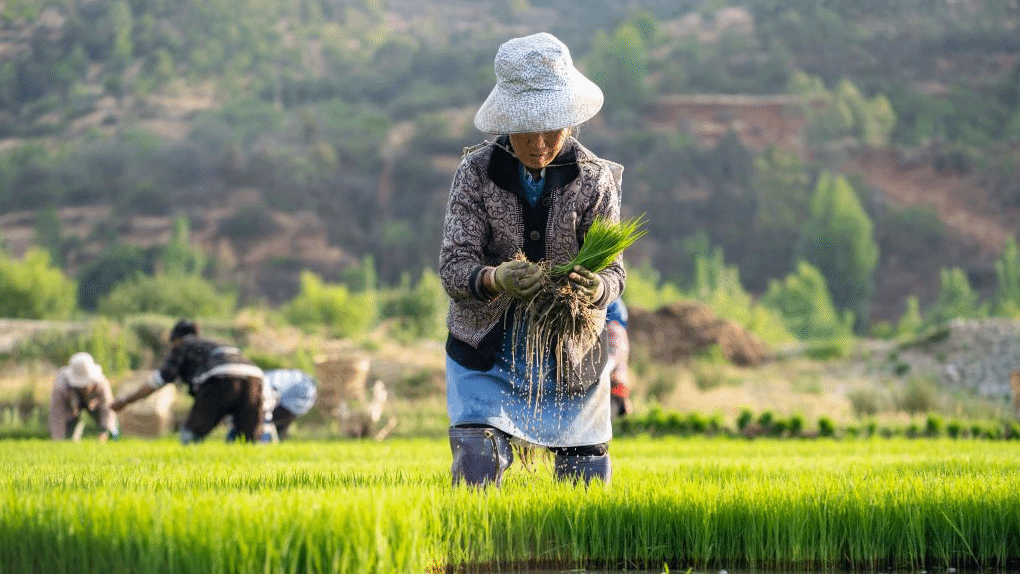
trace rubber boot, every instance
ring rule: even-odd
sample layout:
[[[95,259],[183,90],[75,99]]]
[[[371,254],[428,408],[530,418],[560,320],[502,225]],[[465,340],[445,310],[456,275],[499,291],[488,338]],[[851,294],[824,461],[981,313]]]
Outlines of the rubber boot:
[[[453,486],[459,485],[463,481],[469,486],[486,486],[490,483],[500,487],[503,474],[513,461],[513,455],[509,437],[503,432],[491,427],[465,428],[449,428],[449,437],[453,460],[451,468]]]
[[[612,472],[609,454],[595,455],[564,455],[556,454],[555,459],[555,474],[557,479],[571,481],[577,484],[581,479],[587,487],[593,479],[598,479],[608,485],[610,481]]]

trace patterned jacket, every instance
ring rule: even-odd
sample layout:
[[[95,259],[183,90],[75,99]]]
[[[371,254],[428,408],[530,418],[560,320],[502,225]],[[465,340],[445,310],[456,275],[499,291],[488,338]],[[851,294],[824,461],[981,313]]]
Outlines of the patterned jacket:
[[[188,335],[174,345],[161,367],[153,372],[148,382],[154,389],[180,379],[188,385],[190,394],[194,395],[197,387],[212,377],[221,376],[258,379],[260,383],[264,372],[243,356],[237,348],[193,335]]]
[[[577,253],[592,222],[598,216],[613,223],[620,220],[620,184],[623,166],[597,157],[573,138],[568,139],[560,153],[545,169],[546,186],[542,197],[533,208],[524,197],[519,175],[519,162],[509,151],[509,137],[503,136],[466,152],[454,177],[448,201],[439,265],[439,275],[451,301],[447,322],[449,330],[447,351],[451,358],[467,368],[482,370],[490,368],[503,336],[503,317],[511,302],[506,298],[492,299],[481,285],[481,269],[510,260],[518,252],[523,252],[530,261],[546,260],[554,264],[566,263]],[[600,311],[599,324],[604,324],[606,306],[621,295],[626,273],[619,258],[600,273],[605,288],[603,296],[594,306]]]

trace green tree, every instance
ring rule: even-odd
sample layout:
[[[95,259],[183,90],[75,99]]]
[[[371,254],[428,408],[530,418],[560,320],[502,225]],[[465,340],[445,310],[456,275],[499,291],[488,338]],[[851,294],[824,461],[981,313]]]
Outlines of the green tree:
[[[700,254],[695,257],[695,285],[691,297],[707,304],[721,317],[734,320],[772,344],[779,344],[793,341],[794,337],[787,327],[785,319],[772,310],[757,304],[741,283],[737,266],[726,266],[722,250],[717,248],[710,254]]]
[[[834,306],[826,285],[826,281],[820,270],[805,261],[800,261],[795,272],[789,275],[781,281],[773,279],[761,301],[763,305],[778,312],[784,320],[787,330],[802,341],[830,341],[844,339],[850,335],[853,320],[852,315],[848,313],[841,316]]]
[[[45,249],[30,248],[22,260],[16,260],[5,252],[0,252],[0,317],[28,319],[68,319],[75,313],[75,285],[60,269],[52,264],[49,254]]]
[[[803,113],[808,122],[808,136],[813,142],[820,143],[850,137],[867,146],[877,148],[888,145],[897,121],[896,113],[889,99],[883,94],[877,94],[871,99],[866,98],[851,81],[845,78],[841,79],[833,91],[828,91],[820,78],[797,72],[792,81],[793,89],[804,98]],[[819,108],[818,101],[823,103]]]
[[[160,260],[164,272],[173,275],[199,274],[205,269],[206,259],[201,251],[190,244],[190,223],[187,217],[181,216],[175,219],[172,240],[161,249]]]
[[[77,297],[79,308],[90,312],[98,310],[99,301],[112,291],[118,284],[131,279],[140,274],[148,274],[152,272],[152,267],[141,247],[131,245],[115,244],[110,247],[95,260],[83,267],[79,274]]]
[[[110,7],[109,16],[114,33],[113,46],[108,62],[116,74],[126,69],[133,59],[134,51],[134,45],[132,37],[133,21],[130,5],[125,1],[114,2]]]
[[[629,265],[627,269],[627,284],[623,297],[627,305],[651,310],[682,300],[683,296],[679,288],[670,282],[662,280],[660,273],[646,260],[637,265]]]
[[[100,300],[98,308],[101,314],[120,319],[130,315],[145,314],[157,314],[178,317],[208,317],[219,318],[229,316],[236,308],[237,296],[233,293],[219,290],[210,282],[197,275],[187,275],[158,273],[152,276],[138,274],[132,279],[118,284],[108,295]]]
[[[811,177],[804,163],[795,152],[784,150],[771,145],[755,158],[754,178],[751,185],[758,197],[750,236],[745,238],[747,252],[750,256],[743,258],[740,265],[745,277],[762,278],[757,282],[763,287],[767,279],[781,276],[789,272],[794,259],[793,248],[804,221],[808,219],[811,193]]]
[[[611,36],[600,30],[596,33],[592,43],[592,48],[586,60],[588,73],[602,89],[606,96],[607,107],[611,106],[615,109],[640,108],[647,104],[651,95],[651,91],[645,82],[648,75],[649,56],[642,33],[632,23],[623,23]]]
[[[878,245],[873,236],[873,226],[856,193],[844,176],[822,172],[811,201],[810,213],[795,247],[795,256],[818,268],[826,279],[834,303],[838,309],[852,312],[857,319],[857,329],[863,328],[868,320],[873,290],[873,275],[879,259]]]
[[[956,318],[980,318],[987,314],[987,307],[981,304],[979,296],[970,283],[966,273],[962,268],[940,268],[940,288],[937,301],[929,311],[926,321],[926,326],[935,326],[942,325]]]
[[[899,320],[896,327],[896,336],[900,338],[910,338],[918,335],[924,323],[923,318],[920,312],[918,296],[912,295],[906,299],[906,308],[903,314]]]
[[[402,274],[399,287],[381,293],[380,313],[382,318],[395,319],[398,323],[397,331],[408,335],[413,338],[440,338],[445,332],[445,322],[448,303],[448,296],[443,288],[438,274],[430,269],[425,268],[416,284],[412,285],[409,274]]]
[[[1020,250],[1015,239],[1011,237],[1007,239],[1002,252],[996,262],[997,288],[994,300],[994,313],[999,316],[1015,317],[1020,316]]]
[[[805,164],[795,152],[771,146],[755,159],[755,190],[760,194],[760,200],[755,214],[756,226],[762,229],[775,229],[795,235],[803,221],[807,219],[811,196],[810,179]]]
[[[49,252],[51,260],[59,264],[63,261],[63,239],[61,233],[61,223],[54,204],[50,204],[38,211],[34,229],[35,234],[34,241],[35,245]]]
[[[291,323],[310,333],[323,328],[334,336],[351,337],[365,332],[378,315],[375,291],[353,293],[343,284],[332,285],[324,283],[320,277],[311,271],[302,271],[300,278],[300,289],[298,295],[282,309],[284,316]]]
[[[867,102],[860,132],[860,138],[865,145],[874,148],[884,147],[889,144],[897,122],[896,114],[888,97],[883,94],[877,94]]]

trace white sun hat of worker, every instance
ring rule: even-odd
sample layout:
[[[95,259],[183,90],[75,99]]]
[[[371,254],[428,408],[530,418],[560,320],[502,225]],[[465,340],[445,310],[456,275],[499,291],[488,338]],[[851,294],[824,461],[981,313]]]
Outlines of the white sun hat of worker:
[[[507,41],[499,47],[494,62],[494,67],[497,83],[476,114],[473,124],[481,131],[492,134],[510,134],[543,132],[576,126],[590,119],[598,113],[604,102],[602,90],[574,67],[568,47],[553,35],[543,32]]]
[[[103,379],[103,375],[101,367],[96,364],[92,356],[86,352],[79,352],[71,356],[68,365],[68,379],[71,386],[79,388],[87,387],[89,384],[99,382]]]

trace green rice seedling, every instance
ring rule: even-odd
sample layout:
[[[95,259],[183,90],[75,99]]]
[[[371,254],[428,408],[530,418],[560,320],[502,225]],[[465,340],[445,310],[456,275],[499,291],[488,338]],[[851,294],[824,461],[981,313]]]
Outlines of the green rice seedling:
[[[1020,476],[1011,442],[887,439],[789,441],[643,437],[613,441],[614,483],[586,486],[554,481],[551,473],[528,473],[514,464],[500,489],[451,488],[448,446],[441,440],[415,440],[284,443],[270,447],[210,444],[183,447],[170,440],[72,444],[37,440],[0,442],[0,571],[9,574],[45,574],[63,572],[249,574],[476,571],[625,570],[672,568],[806,571],[959,568],[997,568],[1020,561]]]
[[[561,279],[571,272],[575,266],[582,266],[592,271],[597,272],[607,267],[623,252],[648,232],[643,228],[646,223],[645,215],[633,218],[625,219],[617,223],[608,222],[601,218],[595,218],[586,235],[584,241],[578,253],[570,262],[552,267],[550,273],[553,280]]]
[[[569,284],[566,278],[578,265],[596,273],[606,268],[636,241],[646,234],[644,215],[614,223],[597,217],[589,227],[579,251],[571,261],[556,265],[544,261],[539,263],[544,271],[542,286],[536,294],[522,304],[513,306],[514,344],[518,345],[520,336],[524,337],[526,372],[534,393],[539,394],[543,386],[538,382],[545,378],[548,357],[554,357],[555,366],[554,375],[558,388],[567,382],[566,375],[594,345],[602,328],[589,302]]]

